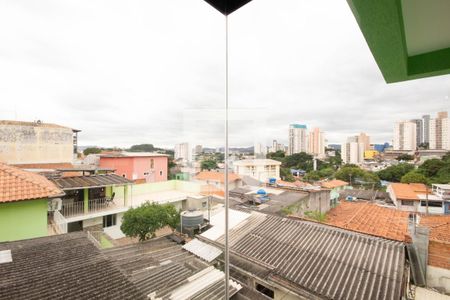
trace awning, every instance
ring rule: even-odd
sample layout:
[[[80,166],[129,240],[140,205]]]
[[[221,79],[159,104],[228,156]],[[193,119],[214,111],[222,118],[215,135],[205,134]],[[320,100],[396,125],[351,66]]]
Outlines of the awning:
[[[63,190],[70,190],[88,188],[103,187],[116,185],[127,185],[132,184],[132,181],[118,175],[114,174],[103,174],[101,175],[79,176],[66,177],[51,179],[57,186]]]

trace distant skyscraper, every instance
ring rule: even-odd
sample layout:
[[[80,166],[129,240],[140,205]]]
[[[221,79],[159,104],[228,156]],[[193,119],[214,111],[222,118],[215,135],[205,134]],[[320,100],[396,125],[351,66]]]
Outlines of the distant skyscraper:
[[[174,152],[174,156],[175,160],[181,159],[182,160],[187,163],[190,159],[189,152],[189,144],[187,143],[181,143],[176,145],[175,144]]]
[[[429,143],[429,139],[430,123],[430,115],[424,115],[422,116],[423,126],[423,130],[422,128],[423,134],[423,143]]]
[[[291,155],[297,153],[303,152],[307,152],[307,129],[306,125],[295,124],[291,124],[289,127],[289,143],[288,154]]]
[[[416,146],[418,146],[424,142],[424,131],[423,120],[421,119],[414,119],[410,121],[416,124]]]
[[[342,159],[345,164],[359,164],[363,163],[364,159],[365,144],[355,141],[356,138],[357,140],[357,136],[353,136],[348,138],[346,143],[342,144],[341,149],[341,155]]]
[[[371,150],[370,136],[369,136],[365,133],[360,133],[357,137],[357,141],[358,143],[362,143],[364,144],[364,148],[366,151]]]
[[[198,154],[202,153],[203,150],[202,145],[196,145],[194,149],[194,153],[198,155]]]
[[[324,132],[323,132],[318,128],[314,128],[310,133],[309,131],[308,140],[308,153],[320,158],[325,156],[325,137]]]
[[[417,147],[417,139],[416,141],[417,135],[416,130],[417,126],[415,122],[407,121],[403,121],[401,122],[397,122],[394,127],[394,137],[393,144],[394,150],[415,150]]]
[[[430,119],[429,127],[429,148],[432,149],[446,150],[450,150],[450,120],[447,112],[439,112],[436,119]]]
[[[266,154],[266,148],[264,145],[263,147],[261,143],[255,143],[254,148],[254,154],[255,158],[265,158]]]

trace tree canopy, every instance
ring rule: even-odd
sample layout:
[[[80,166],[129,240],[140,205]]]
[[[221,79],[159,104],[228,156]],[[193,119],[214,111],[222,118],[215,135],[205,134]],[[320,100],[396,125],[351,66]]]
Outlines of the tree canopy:
[[[138,207],[130,209],[124,213],[121,229],[124,234],[130,237],[138,237],[140,241],[143,241],[154,237],[156,230],[168,226],[174,229],[178,225],[180,216],[179,213],[172,204],[159,204],[147,202]]]
[[[414,160],[414,156],[407,154],[403,154],[399,155],[396,159],[396,160],[401,161],[410,161]]]
[[[408,172],[408,173],[401,177],[401,182],[404,183],[421,183],[428,184],[428,181],[426,177],[418,171],[416,170],[415,170]]]
[[[83,152],[84,155],[86,156],[90,154],[97,154],[101,153],[102,149],[97,147],[90,147],[86,148]]]
[[[212,170],[218,168],[218,165],[216,161],[212,159],[206,159],[201,162],[201,170]]]
[[[380,187],[380,180],[378,176],[374,173],[364,170],[353,164],[344,165],[341,169],[337,171],[335,175],[336,179],[339,179],[350,183],[351,184],[359,182],[362,184],[372,184],[376,187]]]
[[[132,145],[128,151],[131,152],[152,152],[158,149],[154,147],[153,144],[140,144],[138,145]]]
[[[377,172],[378,177],[383,180],[385,180],[391,182],[400,182],[403,176],[414,169],[414,165],[413,165],[406,163],[399,163],[401,164],[390,166],[383,170]]]

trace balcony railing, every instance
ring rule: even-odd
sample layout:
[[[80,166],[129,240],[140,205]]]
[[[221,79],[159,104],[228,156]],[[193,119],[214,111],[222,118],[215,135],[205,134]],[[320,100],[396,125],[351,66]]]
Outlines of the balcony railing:
[[[102,198],[100,199],[92,199],[88,201],[88,205],[86,208],[84,201],[77,201],[69,203],[65,203],[63,202],[61,210],[61,214],[65,217],[72,217],[87,214],[109,210],[124,207],[124,205],[116,202],[108,200],[108,198]]]

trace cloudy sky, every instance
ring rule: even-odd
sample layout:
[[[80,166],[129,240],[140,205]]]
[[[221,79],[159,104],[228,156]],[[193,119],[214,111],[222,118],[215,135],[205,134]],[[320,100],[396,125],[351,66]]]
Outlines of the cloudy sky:
[[[86,1],[48,0],[34,1],[2,0],[0,6],[0,119],[41,120],[81,129],[80,145],[125,146],[140,143],[152,143],[159,146],[172,147],[176,143],[186,141],[207,146],[223,146],[224,71],[225,19],[202,0],[178,0]],[[230,53],[230,143],[235,146],[249,146],[256,142],[269,143],[273,138],[286,143],[288,123],[300,123],[324,129],[329,143],[342,143],[347,136],[363,131],[371,135],[374,142],[391,141],[393,122],[450,109],[450,75],[388,85],[384,81],[366,44],[346,1],[254,0],[229,17]]]

